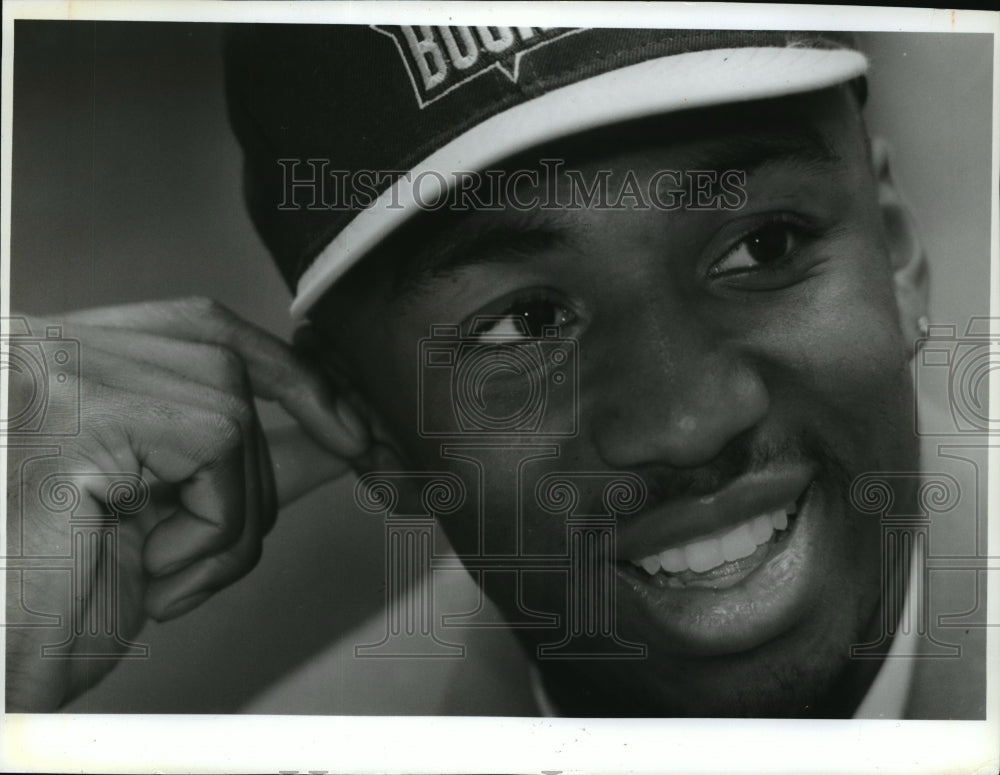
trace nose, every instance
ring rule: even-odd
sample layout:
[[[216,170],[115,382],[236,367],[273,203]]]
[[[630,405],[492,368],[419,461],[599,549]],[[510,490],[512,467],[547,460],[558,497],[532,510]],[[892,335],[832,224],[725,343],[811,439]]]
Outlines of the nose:
[[[602,369],[601,383],[593,408],[593,436],[601,459],[612,468],[626,469],[659,463],[681,468],[707,465],[735,438],[756,426],[767,414],[770,402],[766,386],[751,356],[728,338],[688,325],[672,334],[660,335],[652,347],[649,338],[633,336],[616,352],[615,367]]]

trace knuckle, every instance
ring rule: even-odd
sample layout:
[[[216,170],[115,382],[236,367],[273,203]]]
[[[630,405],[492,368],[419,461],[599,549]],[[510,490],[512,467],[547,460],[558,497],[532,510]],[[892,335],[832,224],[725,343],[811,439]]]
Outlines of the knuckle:
[[[109,423],[119,423],[128,428],[128,420],[119,418],[128,418],[130,412],[140,409],[152,420],[151,426],[157,428],[169,428],[185,421],[185,412],[183,408],[164,401],[152,400],[145,402],[132,402],[127,395],[120,395],[109,398],[108,405],[111,414],[104,416]]]
[[[241,322],[237,315],[226,306],[214,298],[202,296],[191,296],[181,302],[181,313],[195,325],[204,326],[207,322],[209,331],[214,339],[225,341],[231,338],[240,326]]]
[[[221,412],[235,422],[242,436],[248,432],[255,420],[255,408],[251,399],[244,394],[224,393],[220,398]]]
[[[230,412],[221,412],[213,415],[210,419],[210,426],[213,430],[211,437],[213,450],[221,457],[236,453],[241,453],[245,444],[244,433],[244,424]]]
[[[225,345],[208,345],[210,352],[209,356],[216,372],[220,388],[233,393],[244,393],[249,391],[249,380],[245,362],[239,354]]]
[[[184,415],[180,408],[167,402],[137,397],[111,386],[94,384],[87,392],[81,408],[81,432],[86,438],[103,442],[113,447],[131,447],[138,438],[148,436],[149,430],[139,431],[140,425],[138,418],[148,419],[150,428],[170,428],[183,421]]]
[[[242,374],[245,369],[244,363],[241,357],[232,349],[224,345],[211,345],[211,357],[224,369],[228,372]]]
[[[230,309],[214,298],[203,296],[192,296],[181,301],[181,313],[194,323],[203,324],[207,321],[220,332],[226,334],[232,327],[236,318]]]
[[[218,301],[210,297],[195,295],[181,300],[180,305],[183,311],[197,317],[213,317],[221,314],[223,307]]]

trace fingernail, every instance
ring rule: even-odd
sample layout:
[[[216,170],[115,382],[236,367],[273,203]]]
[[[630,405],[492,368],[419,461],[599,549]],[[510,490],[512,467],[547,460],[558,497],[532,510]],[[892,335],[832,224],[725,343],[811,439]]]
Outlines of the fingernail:
[[[336,411],[336,415],[340,423],[344,430],[351,439],[356,442],[359,448],[359,452],[364,450],[367,446],[369,441],[369,436],[367,428],[352,406],[346,400],[342,399],[337,402]]]

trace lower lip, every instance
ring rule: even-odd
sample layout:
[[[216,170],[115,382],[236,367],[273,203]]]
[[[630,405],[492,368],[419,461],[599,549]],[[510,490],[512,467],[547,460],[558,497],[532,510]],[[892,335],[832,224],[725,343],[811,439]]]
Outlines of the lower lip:
[[[670,650],[705,657],[726,655],[750,650],[778,637],[792,627],[804,612],[808,602],[809,570],[813,565],[814,534],[820,505],[815,486],[810,484],[800,501],[797,512],[782,540],[772,542],[766,556],[748,568],[736,569],[721,583],[714,581],[711,586],[691,584],[681,587],[667,586],[665,577],[644,579],[629,568],[616,564],[619,591],[617,608],[633,623],[638,618],[648,624],[639,628],[650,639],[671,644]]]

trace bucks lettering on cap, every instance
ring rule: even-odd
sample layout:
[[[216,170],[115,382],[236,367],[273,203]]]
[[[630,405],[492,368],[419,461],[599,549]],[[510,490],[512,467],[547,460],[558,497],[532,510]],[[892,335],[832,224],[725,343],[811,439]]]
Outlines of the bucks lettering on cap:
[[[373,29],[392,38],[396,44],[413,87],[418,104],[421,109],[491,69],[497,69],[513,82],[518,80],[520,59],[527,53],[560,38],[581,31],[573,28],[469,26],[395,26],[371,25]]]

